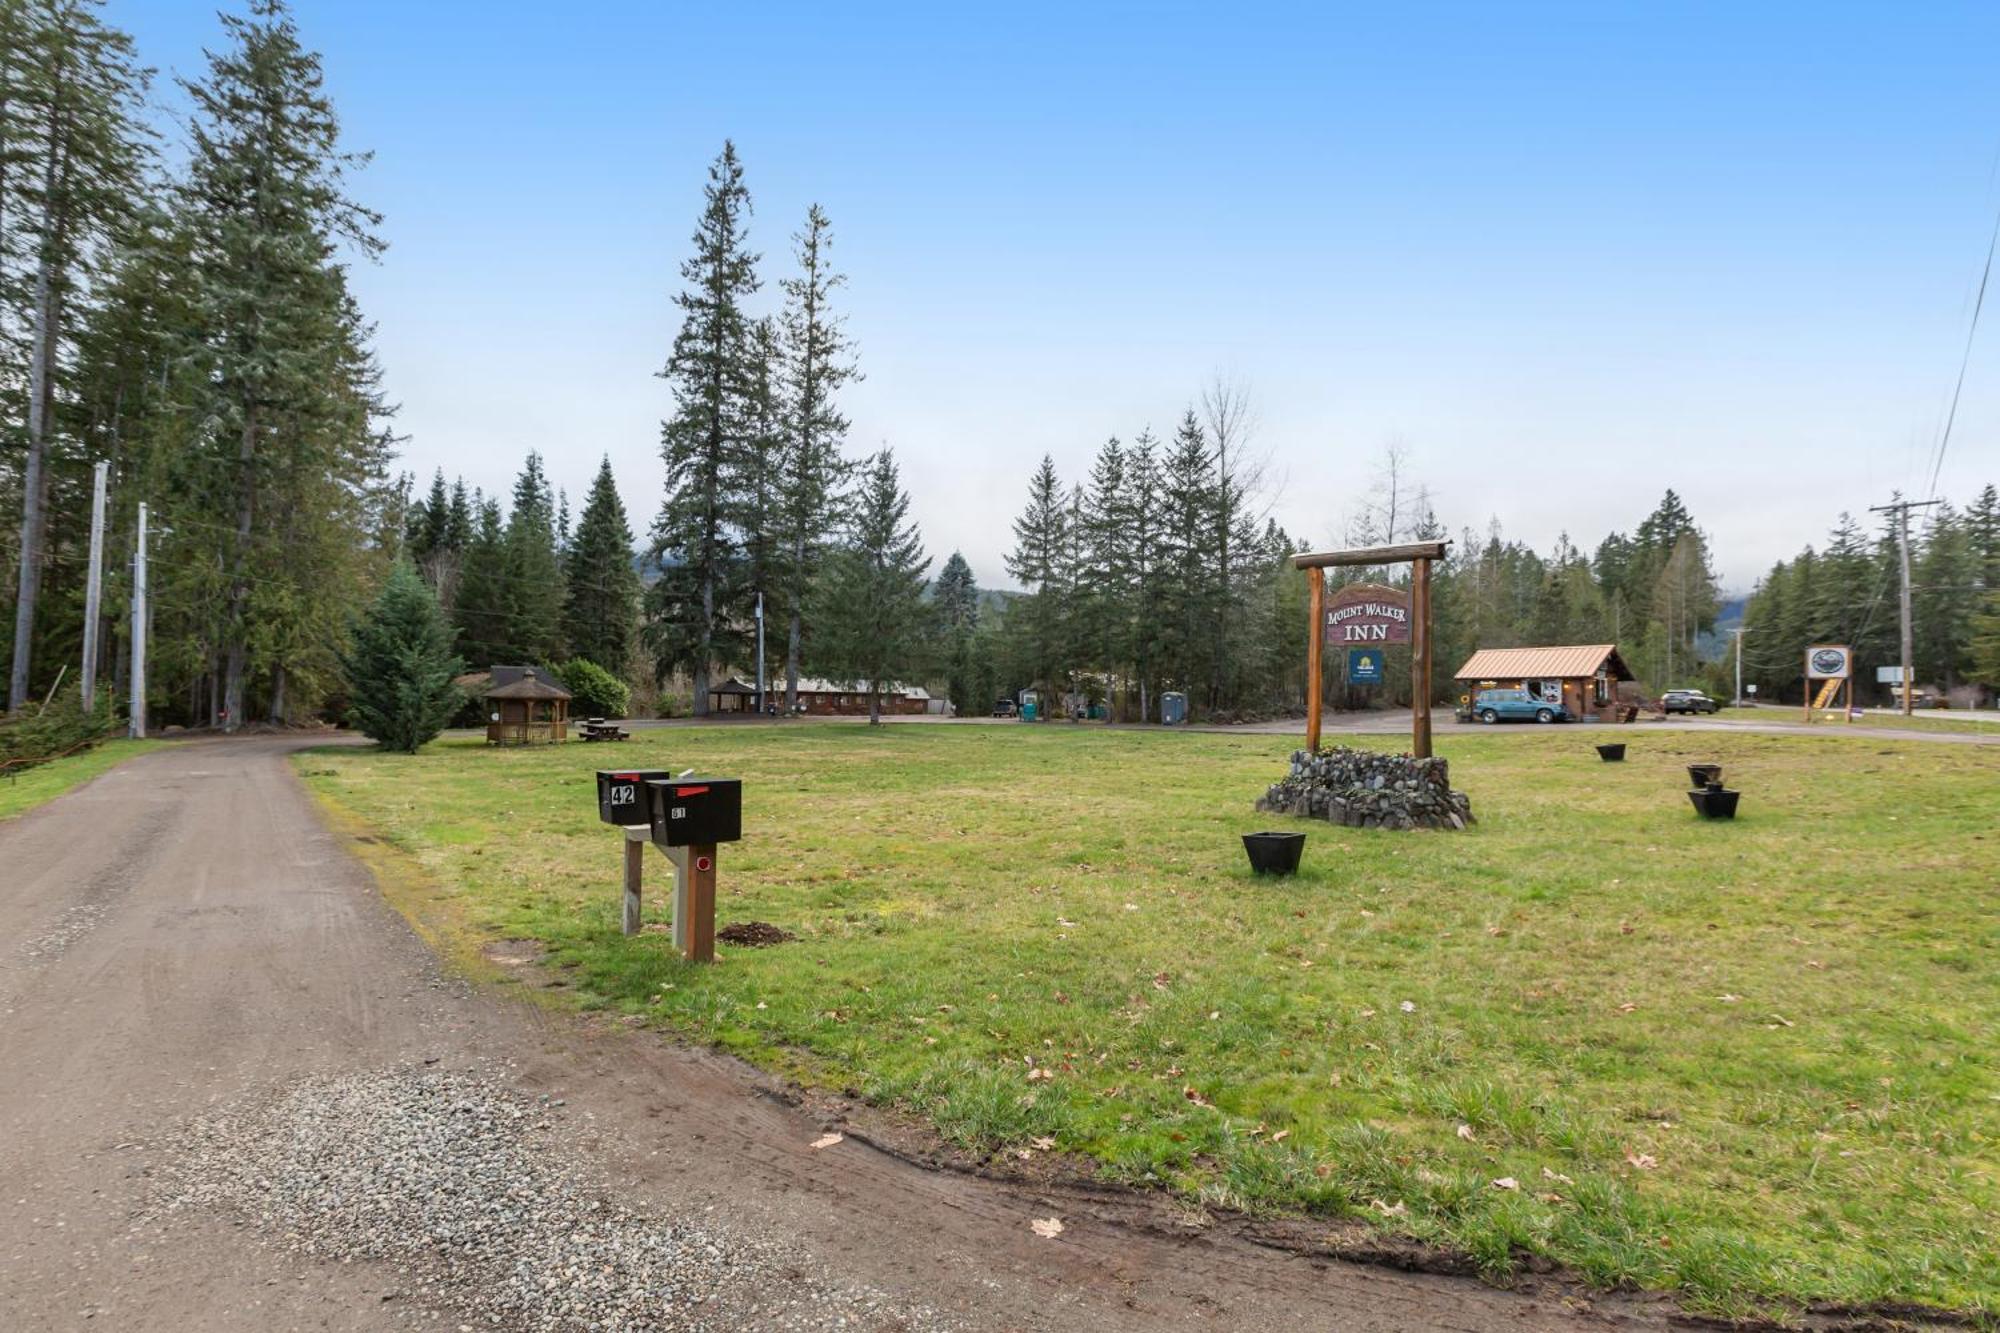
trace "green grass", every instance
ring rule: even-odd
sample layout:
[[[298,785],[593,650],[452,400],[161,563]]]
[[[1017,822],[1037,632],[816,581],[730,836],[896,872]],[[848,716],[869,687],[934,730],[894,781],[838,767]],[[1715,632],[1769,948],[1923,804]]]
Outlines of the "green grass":
[[[156,739],[137,740],[114,739],[78,754],[59,759],[8,775],[0,775],[0,820],[13,818],[77,787],[124,761],[146,751],[167,743]]]
[[[1920,710],[1907,717],[1869,712],[1851,724],[1834,713],[1821,714],[1812,725],[1834,731],[1850,727],[1863,730],[1895,729],[1981,735],[2000,740],[2000,716],[1983,709],[1977,717],[1948,710]],[[1803,724],[1802,709],[1794,706],[1726,707],[1713,716],[1720,721],[1771,724]]]
[[[1673,1288],[1698,1309],[1742,1313],[1809,1301],[1910,1301],[2000,1311],[2000,899],[2000,767],[1986,748],[1812,736],[1626,731],[1631,760],[1603,766],[1582,727],[1446,738],[1443,747],[1481,822],[1466,834],[1363,832],[1258,816],[1250,803],[1284,767],[1288,738],[1032,728],[799,726],[652,731],[622,746],[500,751],[450,742],[414,758],[329,750],[299,760],[316,793],[405,853],[443,910],[484,935],[545,941],[549,973],[577,1005],[632,1013],[796,1077],[918,1110],[966,1148],[993,1152],[1046,1135],[1132,1184],[1171,1188],[1202,1204],[1361,1218],[1470,1253],[1498,1273],[1527,1252],[1555,1257],[1592,1282]],[[766,919],[802,937],[773,950],[727,950],[713,969],[680,964],[661,935],[619,936],[619,836],[596,823],[591,769],[610,761],[744,777],[745,841],[721,850],[720,921]],[[1253,881],[1235,835],[1274,823],[1311,832],[1302,874],[1290,882]],[[1698,822],[1682,794],[1692,760],[1718,760],[1746,794],[1736,823]],[[669,868],[649,852],[649,919],[660,914]]]

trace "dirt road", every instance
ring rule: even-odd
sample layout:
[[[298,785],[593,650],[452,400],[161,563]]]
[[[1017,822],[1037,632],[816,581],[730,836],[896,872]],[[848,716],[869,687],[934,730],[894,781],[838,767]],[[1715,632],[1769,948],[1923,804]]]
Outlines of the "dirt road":
[[[479,1262],[500,1240],[464,1241],[454,1212],[503,1211],[460,1184],[432,1185],[420,1215],[395,1196],[397,1172],[432,1170],[471,1136],[404,1141],[399,1125],[411,1076],[485,1079],[547,1111],[551,1137],[616,1201],[665,1227],[727,1229],[705,1253],[748,1285],[719,1326],[808,1328],[1492,1330],[1665,1327],[1664,1310],[1648,1301],[1581,1309],[1559,1284],[1510,1294],[1466,1280],[1298,1256],[1255,1243],[1240,1227],[1180,1228],[1161,1207],[1079,1187],[1040,1190],[917,1165],[853,1138],[815,1151],[825,1125],[738,1063],[610,1024],[554,1016],[449,979],[318,816],[284,759],[292,741],[261,739],[192,743],[149,754],[0,829],[0,1242],[0,1327],[11,1329],[344,1329],[474,1327],[448,1285],[427,1291],[392,1259],[369,1257],[376,1233],[337,1236],[356,1217],[434,1228],[414,1244]],[[282,1159],[216,1163],[256,1136],[218,1137],[198,1165],[215,1175],[207,1206],[159,1213],[161,1183],[193,1169],[178,1158],[189,1121],[290,1094],[297,1121],[256,1141],[316,1157],[296,1181]],[[286,1226],[311,1207],[320,1242],[311,1256],[286,1244]],[[802,1293],[815,1272],[866,1288],[863,1297]],[[335,1209],[315,1203],[342,1171],[360,1181]],[[622,1328],[697,1326],[672,1312]],[[1038,1237],[1031,1221],[1061,1217],[1061,1236]],[[480,1310],[478,1328],[527,1326]],[[375,1110],[343,1121],[357,1097]],[[448,1092],[446,1112],[476,1112]],[[232,1210],[229,1189],[254,1194]]]

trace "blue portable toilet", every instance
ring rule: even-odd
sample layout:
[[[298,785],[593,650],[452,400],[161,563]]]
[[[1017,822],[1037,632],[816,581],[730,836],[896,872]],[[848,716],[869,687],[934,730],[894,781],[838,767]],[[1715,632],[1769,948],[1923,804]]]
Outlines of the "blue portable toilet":
[[[1180,692],[1165,692],[1161,697],[1161,722],[1166,725],[1176,725],[1185,724],[1187,717],[1187,699],[1185,694]]]
[[[1021,718],[1025,721],[1036,721],[1039,713],[1039,697],[1037,692],[1032,690],[1021,691],[1020,700],[1020,710]]]

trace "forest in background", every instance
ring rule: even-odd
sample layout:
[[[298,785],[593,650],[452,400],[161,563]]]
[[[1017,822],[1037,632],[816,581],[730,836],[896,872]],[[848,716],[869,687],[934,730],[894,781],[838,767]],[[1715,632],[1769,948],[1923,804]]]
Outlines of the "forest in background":
[[[1198,717],[1260,716],[1302,706],[1307,627],[1296,550],[1451,537],[1400,443],[1383,450],[1371,485],[1337,532],[1292,535],[1269,519],[1276,496],[1256,450],[1254,401],[1246,386],[1220,378],[1196,391],[1168,434],[1107,441],[1084,476],[1065,479],[1047,457],[1033,475],[1004,570],[976,572],[955,552],[933,569],[890,452],[850,455],[840,393],[861,371],[841,318],[832,222],[815,204],[790,234],[772,286],[749,236],[750,193],[733,143],[713,161],[674,299],[681,325],[660,373],[672,404],[659,435],[665,485],[649,530],[636,539],[604,460],[574,517],[543,456],[530,453],[510,494],[488,496],[437,475],[414,495],[348,271],[382,251],[382,221],[349,191],[364,156],[344,145],[319,70],[280,0],[223,16],[204,70],[177,83],[190,112],[163,141],[147,103],[156,78],[92,0],[0,0],[0,504],[20,521],[1,540],[9,711],[33,705],[77,670],[83,630],[92,465],[111,472],[98,662],[104,695],[125,695],[137,504],[149,505],[151,565],[148,691],[156,721],[201,725],[343,716],[342,653],[356,618],[397,558],[410,559],[449,616],[462,665],[544,662],[580,679],[599,669],[641,695],[702,709],[713,679],[751,672],[757,608],[765,615],[774,702],[788,703],[799,676],[931,683],[973,714],[1026,687],[1105,704],[1115,717],[1156,717],[1162,691],[1186,692]],[[1451,669],[1477,646],[1615,641],[1650,691],[1689,685],[1729,692],[1710,539],[1671,490],[1628,532],[1540,553],[1500,528],[1459,529],[1434,586],[1440,697]],[[1853,642],[1865,681],[1897,655],[1894,534],[1842,515],[1827,540],[1772,568],[1743,608],[1745,678],[1767,698],[1795,698],[1805,642]],[[1967,506],[1930,508],[1912,531],[1917,679],[1944,689],[2000,683],[2000,506],[1990,485]],[[1392,656],[1389,684],[1370,694],[1332,687],[1336,705],[1407,702],[1407,673]],[[570,468],[601,449],[573,445],[556,462]],[[1350,577],[1395,582],[1403,570],[1357,571]]]

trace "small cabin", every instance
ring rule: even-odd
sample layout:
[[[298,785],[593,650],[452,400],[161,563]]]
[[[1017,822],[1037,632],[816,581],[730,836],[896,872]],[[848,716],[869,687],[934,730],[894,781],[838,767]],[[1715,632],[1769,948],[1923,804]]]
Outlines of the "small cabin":
[[[1463,707],[1482,689],[1523,689],[1540,701],[1562,704],[1575,718],[1603,721],[1622,720],[1618,684],[1636,679],[1612,644],[1479,649],[1454,674]]]
[[[568,707],[572,694],[547,671],[531,666],[494,666],[491,671],[492,684],[481,694],[487,705],[487,740],[489,744],[510,745],[565,742],[568,730]]]

